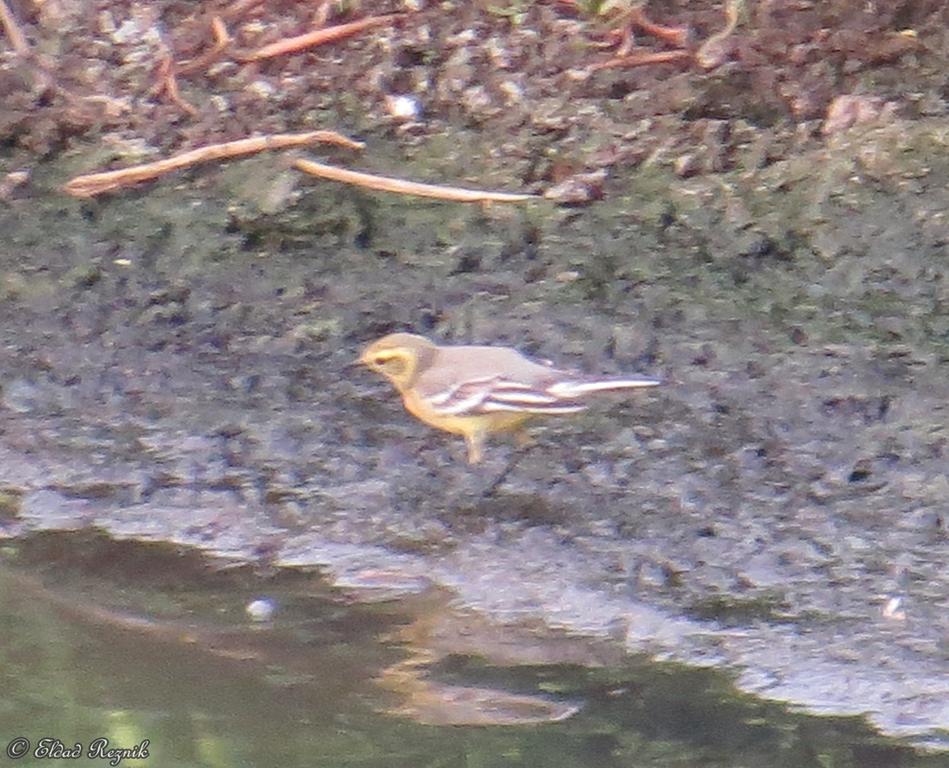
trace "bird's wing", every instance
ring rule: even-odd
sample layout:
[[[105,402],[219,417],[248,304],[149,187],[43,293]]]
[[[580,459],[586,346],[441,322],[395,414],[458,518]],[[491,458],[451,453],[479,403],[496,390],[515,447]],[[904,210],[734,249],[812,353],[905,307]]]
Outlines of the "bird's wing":
[[[503,412],[562,414],[584,410],[584,405],[550,392],[546,387],[536,386],[498,376],[470,379],[426,396],[427,403],[441,415],[474,415]]]
[[[439,350],[438,366],[433,366],[420,377],[416,384],[416,390],[434,412],[446,416],[463,416],[503,412],[549,414],[565,414],[584,410],[583,399],[594,393],[656,385],[659,381],[642,377],[610,378],[594,377],[531,361],[511,348],[477,347],[445,347]]]

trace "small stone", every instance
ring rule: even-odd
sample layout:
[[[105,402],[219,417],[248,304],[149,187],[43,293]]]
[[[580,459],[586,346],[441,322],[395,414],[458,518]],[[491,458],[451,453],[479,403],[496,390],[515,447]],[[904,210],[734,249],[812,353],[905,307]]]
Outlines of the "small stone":
[[[830,135],[847,130],[856,125],[876,121],[883,117],[892,115],[896,106],[878,97],[854,95],[841,95],[833,100],[827,110],[826,117],[821,129],[823,135]]]
[[[275,94],[276,88],[270,83],[264,80],[256,80],[246,86],[245,90],[250,93],[264,99],[269,99]]]
[[[563,205],[584,205],[603,198],[603,187],[607,174],[606,169],[601,169],[592,172],[576,174],[567,178],[549,189],[544,194],[545,198]]]
[[[249,602],[245,608],[245,612],[250,619],[257,622],[263,622],[270,621],[275,613],[276,607],[273,601],[267,598],[259,598]]]
[[[421,111],[421,107],[417,99],[408,95],[395,95],[387,94],[385,97],[385,106],[388,113],[392,118],[400,122],[417,120]]]
[[[693,154],[687,154],[679,157],[675,160],[674,167],[674,172],[681,178],[687,178],[695,175],[699,172],[700,164],[697,156]]]

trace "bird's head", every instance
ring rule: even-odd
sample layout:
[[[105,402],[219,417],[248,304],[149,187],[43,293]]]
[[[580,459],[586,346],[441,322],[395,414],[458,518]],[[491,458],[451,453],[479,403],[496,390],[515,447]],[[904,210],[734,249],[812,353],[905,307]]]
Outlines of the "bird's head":
[[[430,364],[436,350],[435,345],[425,337],[406,333],[394,333],[381,338],[367,346],[359,357],[359,362],[389,379],[398,390],[404,391],[413,384],[419,372]]]

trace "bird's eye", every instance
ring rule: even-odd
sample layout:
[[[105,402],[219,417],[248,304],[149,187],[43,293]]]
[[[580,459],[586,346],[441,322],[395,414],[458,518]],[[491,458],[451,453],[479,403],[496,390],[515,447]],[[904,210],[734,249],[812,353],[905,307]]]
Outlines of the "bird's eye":
[[[399,376],[405,372],[406,368],[406,362],[404,358],[400,356],[388,354],[380,354],[372,358],[369,362],[372,367],[385,374],[391,376]]]

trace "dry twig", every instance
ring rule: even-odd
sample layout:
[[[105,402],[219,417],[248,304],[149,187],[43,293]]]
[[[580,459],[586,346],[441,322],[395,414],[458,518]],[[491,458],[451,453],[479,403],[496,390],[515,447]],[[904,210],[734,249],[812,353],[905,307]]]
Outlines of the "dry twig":
[[[329,165],[308,160],[297,159],[291,165],[299,170],[314,176],[375,190],[460,202],[520,202],[536,198],[536,195],[485,191],[407,181],[395,178],[348,170]]]
[[[64,192],[77,197],[90,197],[153,179],[171,172],[205,162],[244,156],[267,150],[281,149],[319,142],[328,143],[353,149],[361,149],[364,145],[332,131],[316,131],[299,134],[277,134],[209,145],[161,160],[113,171],[77,176],[64,185]]]
[[[204,53],[188,61],[179,63],[175,66],[177,74],[184,75],[197,71],[205,70],[218,59],[230,44],[232,40],[224,23],[220,16],[214,16],[211,21],[211,25],[215,40],[214,45]]]
[[[663,51],[657,52],[639,51],[622,56],[615,57],[606,61],[593,64],[587,70],[593,72],[607,69],[626,68],[690,60],[692,56],[688,51]]]
[[[181,96],[177,82],[175,66],[170,53],[166,53],[158,66],[159,84],[151,90],[154,95],[159,95],[163,92],[167,94],[171,101],[184,111],[193,116],[198,114],[198,109]]]
[[[224,19],[232,21],[240,18],[263,3],[265,0],[238,0],[221,11],[221,15]]]
[[[0,0],[0,23],[13,49],[19,54],[25,54],[29,53],[29,46],[24,35],[16,21],[12,12],[4,0]]]
[[[263,47],[253,52],[247,57],[247,61],[255,61],[296,52],[313,47],[347,38],[363,31],[383,26],[388,26],[404,15],[399,13],[380,16],[369,17],[356,21],[315,30],[305,34],[281,40]]]
[[[587,72],[594,72],[605,69],[626,68],[666,63],[688,59],[692,56],[684,51],[643,51],[634,49],[634,28],[638,28],[647,34],[673,46],[683,49],[689,46],[691,34],[689,27],[675,27],[658,24],[647,17],[641,6],[626,7],[630,4],[626,2],[617,2],[614,7],[622,9],[612,22],[620,27],[612,31],[609,36],[619,42],[613,57],[607,61],[594,64],[588,68]]]
[[[690,34],[688,28],[661,25],[649,19],[640,7],[636,7],[629,10],[627,18],[629,22],[651,36],[680,48],[684,48],[688,45]]]
[[[724,62],[728,54],[726,42],[734,31],[744,10],[744,0],[726,0],[725,11],[726,25],[722,30],[708,38],[697,50],[695,56],[697,63],[704,69],[713,69]]]

